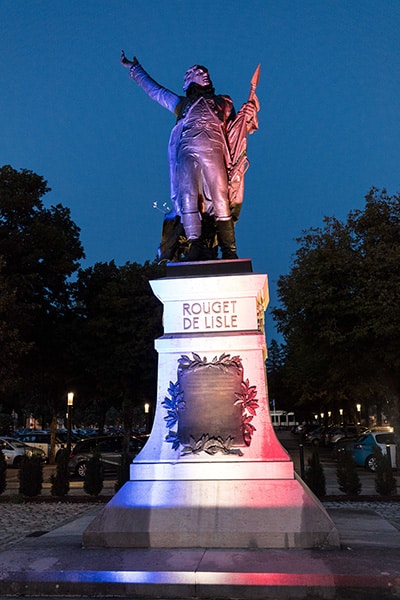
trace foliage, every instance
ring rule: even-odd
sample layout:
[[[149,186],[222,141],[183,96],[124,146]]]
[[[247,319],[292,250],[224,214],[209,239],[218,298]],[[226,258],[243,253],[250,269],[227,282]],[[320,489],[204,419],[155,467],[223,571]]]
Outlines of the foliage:
[[[9,414],[0,413],[0,435],[5,436],[9,436],[13,429],[13,420],[11,415]]]
[[[69,454],[67,449],[63,449],[58,452],[56,463],[56,474],[51,474],[51,495],[56,496],[62,497],[67,495],[69,491],[70,487],[68,468]]]
[[[311,490],[317,497],[321,498],[326,495],[326,481],[324,472],[319,457],[319,452],[317,447],[313,447],[312,456],[308,460],[308,466],[305,473],[305,481]]]
[[[268,383],[268,393],[271,404],[271,410],[274,405],[276,410],[283,410],[288,411],[293,409],[294,400],[291,391],[286,382],[286,345],[278,343],[274,338],[268,345],[268,356],[266,360],[266,367]]]
[[[183,371],[189,369],[194,370],[211,365],[216,367],[222,371],[227,372],[234,366],[240,370],[242,367],[241,361],[239,356],[235,356],[231,358],[229,354],[224,353],[219,356],[214,356],[212,360],[208,361],[206,357],[201,358],[197,353],[192,353],[193,359],[186,355],[182,355],[178,360],[179,370]]]
[[[298,241],[299,245],[290,273],[279,278],[278,289],[281,306],[272,311],[286,343],[286,361],[285,374],[288,383],[298,398],[312,410],[331,410],[336,417],[339,407],[351,409],[350,403],[362,402],[365,409],[378,398],[389,403],[392,422],[399,422],[400,370],[400,313],[398,309],[398,296],[400,285],[400,196],[390,196],[373,188],[367,196],[364,210],[351,211],[345,223],[331,216],[324,219],[324,227],[307,230]]]
[[[79,238],[79,229],[71,219],[69,210],[60,204],[45,207],[42,198],[51,190],[42,177],[26,169],[18,171],[7,165],[0,168],[0,340],[2,351],[0,366],[0,390],[11,407],[19,412],[23,409],[38,416],[55,412],[67,386],[68,376],[67,370],[68,358],[70,286],[69,279],[76,270],[84,254]],[[18,407],[18,398],[22,399]]]
[[[179,419],[179,412],[185,409],[186,405],[184,394],[180,386],[180,379],[175,383],[169,382],[168,394],[162,403],[167,412],[164,418],[168,432],[165,441],[171,443],[173,450],[178,450],[181,444],[177,431],[173,430]],[[241,382],[241,392],[235,392],[234,406],[239,406],[241,413],[241,430],[244,443],[249,447],[255,428],[251,422],[259,406],[256,395],[257,391],[255,386],[250,386],[248,379]],[[206,357],[201,358],[199,354],[192,352],[193,359],[184,354],[178,359],[179,371],[184,372],[190,370],[194,371],[206,367],[212,367],[226,373],[233,368],[238,371],[243,372],[242,364],[239,355],[231,358],[229,354],[223,354],[216,356],[209,362]],[[242,455],[242,451],[232,447],[234,438],[228,436],[225,440],[220,436],[214,436],[204,433],[198,440],[190,435],[190,443],[182,446],[182,454],[197,454],[204,451],[208,454],[213,455],[218,452]]]
[[[117,473],[117,478],[114,487],[116,493],[126,482],[130,480],[130,466],[132,461],[128,452],[123,452],[121,458],[121,462],[118,468]]]
[[[248,378],[241,383],[241,393],[235,393],[237,400],[233,403],[240,406],[242,419],[241,424],[243,440],[248,447],[251,443],[252,436],[256,429],[251,422],[256,415],[256,411],[259,406],[256,396],[257,393],[256,386],[250,386]]]
[[[0,389],[3,393],[10,389],[14,388],[19,377],[19,371],[18,367],[22,359],[28,352],[31,347],[31,343],[24,341],[22,328],[18,318],[19,312],[19,308],[16,291],[13,287],[12,284],[4,274],[4,260],[0,255],[0,343],[2,350],[2,354],[0,362]]]
[[[204,434],[197,440],[192,437],[194,436],[190,436],[190,442],[183,447],[182,454],[183,456],[189,454],[198,454],[203,451],[210,455],[214,455],[219,452],[227,455],[230,454],[235,454],[239,456],[243,456],[243,452],[238,448],[232,447],[233,439],[235,439],[229,436],[224,440],[221,436],[216,437],[210,436],[208,434]],[[168,433],[171,435],[172,431]]]
[[[344,450],[339,456],[337,466],[337,479],[340,491],[348,495],[359,495],[361,491],[361,482],[358,474],[357,467],[350,452]]]
[[[7,485],[7,480],[6,475],[7,467],[6,460],[4,454],[2,450],[0,450],[0,494],[4,493],[6,489]]]
[[[43,466],[40,457],[34,455],[31,457],[25,456],[22,458],[18,474],[19,478],[19,493],[25,496],[32,497],[40,495],[42,489],[43,477]]]
[[[166,268],[153,264],[139,265],[135,263],[117,267],[113,261],[80,271],[75,282],[71,280],[84,254],[79,237],[79,228],[72,222],[69,209],[59,204],[47,207],[42,199],[51,191],[43,177],[24,169],[17,171],[10,166],[0,168],[0,343],[2,350],[0,365],[0,389],[4,413],[11,414],[12,408],[22,417],[24,413],[39,417],[43,424],[51,421],[55,428],[57,414],[65,411],[66,391],[75,390],[74,415],[84,415],[84,410],[102,426],[106,410],[112,406],[124,412],[124,426],[130,431],[136,407],[156,396],[157,356],[153,340],[162,334],[162,307],[152,292],[148,281],[163,276]],[[85,406],[79,404],[84,396]]]
[[[393,473],[391,462],[388,456],[384,454],[379,446],[374,447],[374,458],[376,459],[375,484],[375,489],[378,494],[384,496],[391,496],[396,494],[397,488],[397,484],[396,479]]]
[[[96,447],[93,452],[87,464],[87,469],[83,485],[84,491],[88,494],[92,496],[98,496],[101,492],[103,488],[104,475],[103,470],[103,466],[101,460],[101,456],[100,451],[98,447]]]
[[[134,406],[145,402],[156,395],[157,365],[157,355],[154,348],[154,339],[162,334],[162,310],[161,305],[154,295],[149,284],[149,280],[159,278],[164,272],[158,265],[130,263],[118,268],[112,260],[110,263],[98,263],[93,267],[79,271],[78,278],[74,288],[74,306],[76,321],[76,333],[70,349],[76,366],[76,374],[80,387],[85,390],[85,398],[92,400],[96,408],[97,417],[103,420],[106,410],[115,403],[124,408],[126,417],[131,418]],[[125,427],[130,430],[129,422],[125,422]]]

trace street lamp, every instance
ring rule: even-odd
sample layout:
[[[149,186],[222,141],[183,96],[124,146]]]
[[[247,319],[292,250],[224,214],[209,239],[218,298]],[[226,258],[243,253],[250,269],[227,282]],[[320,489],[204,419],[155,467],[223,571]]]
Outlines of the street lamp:
[[[145,433],[147,434],[149,431],[149,421],[150,405],[149,403],[145,403],[144,405],[145,421]]]
[[[361,404],[357,403],[359,404],[356,404],[357,416],[358,425],[359,424],[361,424]]]
[[[67,395],[67,410],[68,408],[67,415],[67,447],[68,457],[71,451],[71,440],[72,418],[72,410],[73,406],[74,394],[73,392],[69,392]]]

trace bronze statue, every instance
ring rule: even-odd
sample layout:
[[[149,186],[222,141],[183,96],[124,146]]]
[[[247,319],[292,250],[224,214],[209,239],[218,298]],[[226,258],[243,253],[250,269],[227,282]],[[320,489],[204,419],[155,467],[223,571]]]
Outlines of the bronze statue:
[[[231,97],[224,95],[216,95],[207,68],[196,64],[185,73],[183,88],[186,96],[178,95],[159,84],[151,78],[135,58],[130,62],[122,51],[121,64],[130,69],[130,77],[153,99],[176,115],[177,121],[171,133],[169,144],[169,164],[173,210],[166,216],[163,229],[163,238],[159,251],[159,260],[181,260],[176,248],[186,237],[189,243],[184,260],[195,261],[216,258],[219,245],[223,259],[237,259],[234,225],[238,218],[243,198],[243,176],[248,164],[246,153],[246,136],[258,128],[257,113],[260,105],[254,91],[258,81],[259,67],[254,76],[249,99],[236,114]]]

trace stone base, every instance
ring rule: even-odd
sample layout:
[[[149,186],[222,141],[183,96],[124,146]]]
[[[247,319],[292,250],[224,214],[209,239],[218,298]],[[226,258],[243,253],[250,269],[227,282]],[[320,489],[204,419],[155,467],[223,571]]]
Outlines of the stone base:
[[[83,546],[88,547],[194,549],[301,549],[340,546],[337,530],[320,502],[294,474],[292,461],[277,439],[270,420],[265,369],[266,348],[263,322],[268,300],[267,276],[252,273],[251,262],[237,260],[197,264],[189,263],[168,266],[168,277],[151,282],[154,293],[164,304],[164,335],[154,342],[159,355],[157,401],[151,436],[131,465],[130,479],[83,533]]]
[[[143,548],[251,548],[297,549],[329,547],[339,547],[339,536],[334,524],[320,502],[301,481],[296,478],[284,480],[196,480],[183,482],[171,480],[127,482],[83,533],[83,546],[90,547]]]

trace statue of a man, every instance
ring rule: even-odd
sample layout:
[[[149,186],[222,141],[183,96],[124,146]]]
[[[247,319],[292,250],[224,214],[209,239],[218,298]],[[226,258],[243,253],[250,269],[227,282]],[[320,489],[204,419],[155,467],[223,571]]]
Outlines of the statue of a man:
[[[231,149],[229,143],[229,130],[234,131],[237,118],[231,97],[223,95],[216,95],[207,69],[200,65],[195,65],[186,72],[183,85],[185,96],[178,95],[159,84],[151,78],[135,58],[130,62],[122,51],[121,64],[130,69],[130,77],[153,99],[176,115],[177,121],[171,133],[169,144],[169,160],[171,187],[171,198],[174,208],[174,214],[180,218],[187,238],[190,242],[190,248],[185,260],[194,261],[203,259],[202,219],[206,216],[212,215],[215,221],[216,235],[223,259],[236,259],[237,255],[232,208],[230,199],[228,171],[232,162]],[[259,106],[255,93],[252,99],[243,105],[241,112],[241,120],[245,125],[245,134],[253,132],[258,127],[257,114]]]

